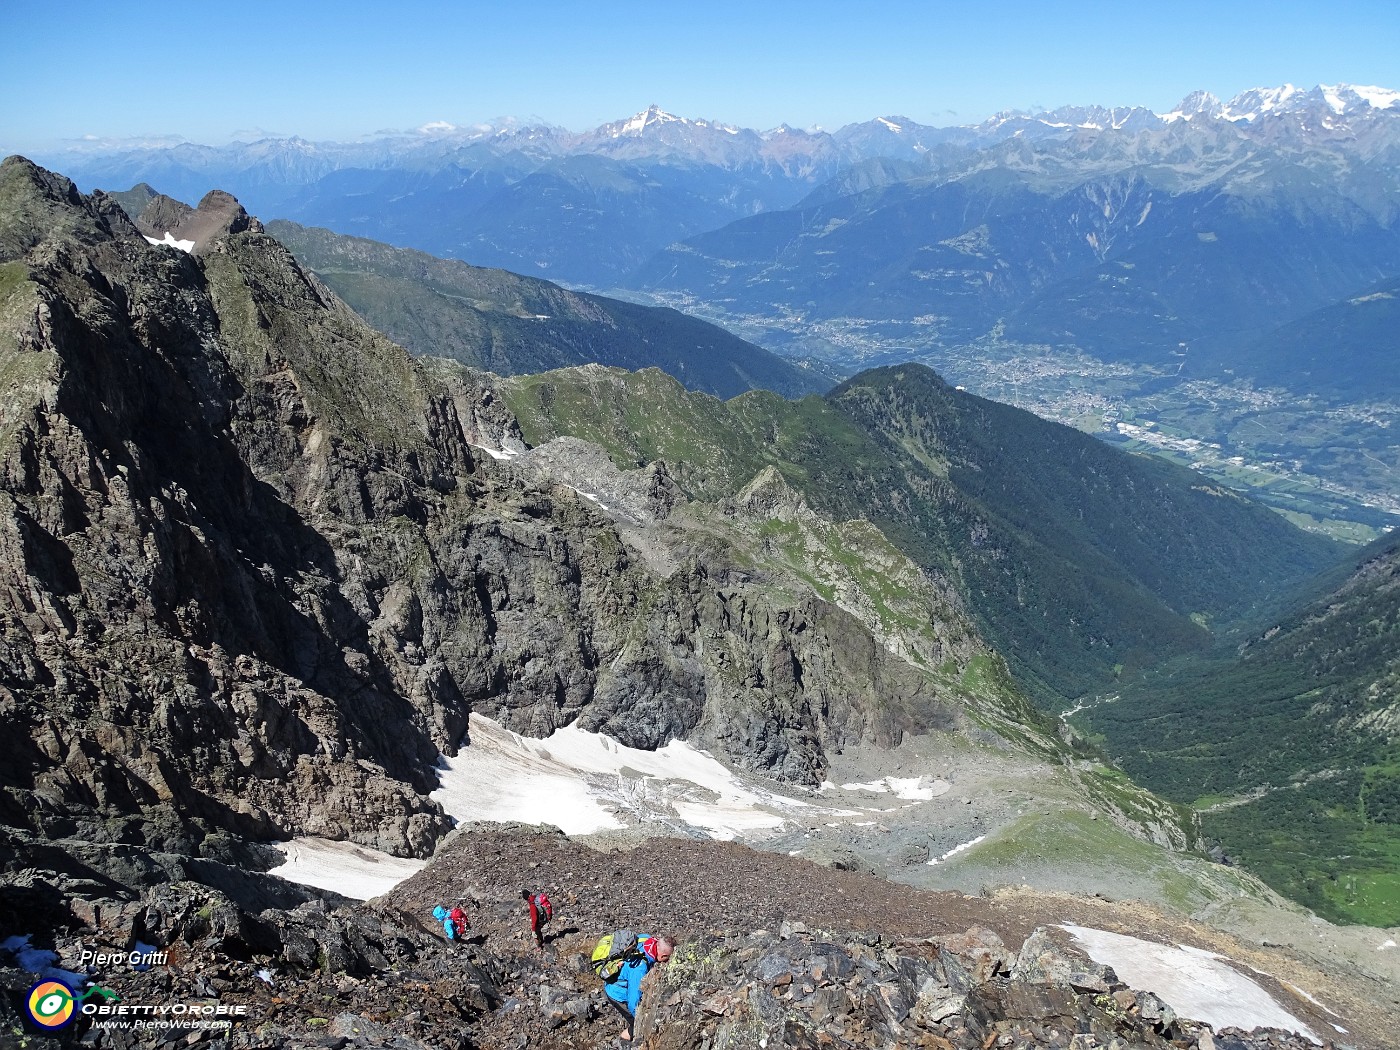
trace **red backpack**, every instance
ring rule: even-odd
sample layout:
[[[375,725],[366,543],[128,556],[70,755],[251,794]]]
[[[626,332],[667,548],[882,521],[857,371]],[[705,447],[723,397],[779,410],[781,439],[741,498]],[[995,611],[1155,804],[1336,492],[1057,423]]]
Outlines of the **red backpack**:
[[[466,930],[469,926],[469,920],[464,910],[459,906],[454,906],[449,913],[448,917],[454,924],[459,933]]]
[[[531,900],[538,912],[542,917],[541,921],[548,921],[552,919],[553,909],[547,894],[541,892],[534,895]]]

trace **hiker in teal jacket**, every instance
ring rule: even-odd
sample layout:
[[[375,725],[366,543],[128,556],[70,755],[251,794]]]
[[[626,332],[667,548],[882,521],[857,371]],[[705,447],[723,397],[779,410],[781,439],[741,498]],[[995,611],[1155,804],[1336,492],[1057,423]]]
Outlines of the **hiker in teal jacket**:
[[[626,961],[615,979],[604,985],[605,994],[617,1010],[626,1018],[627,1025],[620,1038],[629,1042],[633,1036],[633,1027],[642,992],[642,980],[654,965],[666,962],[671,956],[674,946],[670,939],[639,935],[637,939],[638,952]]]

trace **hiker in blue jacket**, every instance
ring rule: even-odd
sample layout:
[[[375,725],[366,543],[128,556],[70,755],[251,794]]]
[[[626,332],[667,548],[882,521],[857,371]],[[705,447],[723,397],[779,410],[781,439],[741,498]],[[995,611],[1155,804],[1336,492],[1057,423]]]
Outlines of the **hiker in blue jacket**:
[[[665,962],[670,958],[674,948],[673,942],[665,937],[639,936],[637,940],[637,952],[629,956],[615,979],[605,984],[605,993],[611,1003],[626,1018],[626,1027],[618,1038],[629,1042],[633,1037],[635,1018],[642,992],[642,980],[654,965]]]

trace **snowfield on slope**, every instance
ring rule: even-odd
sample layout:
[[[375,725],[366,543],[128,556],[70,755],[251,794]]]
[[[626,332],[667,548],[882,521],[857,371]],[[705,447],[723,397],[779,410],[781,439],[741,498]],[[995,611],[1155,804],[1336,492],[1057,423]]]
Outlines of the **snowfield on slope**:
[[[440,760],[440,787],[432,795],[457,822],[488,821],[554,825],[573,836],[642,827],[664,834],[759,841],[784,832],[810,835],[813,825],[869,828],[869,815],[895,812],[852,800],[851,795],[903,801],[897,808],[941,803],[951,785],[941,776],[881,776],[873,780],[823,785],[823,792],[802,798],[784,794],[736,774],[710,755],[680,740],[652,752],[625,747],[606,735],[565,726],[546,739],[525,738],[482,716],[471,716],[469,743],[455,758]],[[1180,1014],[1222,1028],[1280,1027],[1319,1041],[1314,1031],[1262,986],[1231,965],[1228,958],[1194,948],[1157,943],[1084,926],[1064,925],[1091,957],[1114,968],[1132,987],[1153,992]],[[289,860],[274,873],[363,900],[382,894],[423,867],[425,862],[396,858],[351,844],[304,838],[281,846]],[[984,842],[984,833],[926,861],[938,866]],[[849,791],[839,810],[824,795]]]
[[[1181,1015],[1208,1023],[1217,1030],[1232,1026],[1247,1030],[1259,1027],[1273,1027],[1297,1032],[1316,1043],[1322,1042],[1306,1024],[1287,1011],[1264,988],[1229,965],[1224,957],[1192,947],[1164,945],[1129,936],[1067,924],[1061,927],[1071,934],[1095,961],[1111,966],[1121,979],[1135,989],[1150,990]]]
[[[366,900],[383,894],[424,867],[427,861],[402,858],[355,844],[312,837],[306,837],[275,845],[286,854],[286,861],[269,872],[294,882],[332,891],[353,899]]]
[[[606,735],[564,726],[542,740],[523,737],[478,714],[470,716],[470,746],[461,749],[456,758],[441,760],[440,788],[431,795],[456,821],[511,821],[552,824],[571,836],[655,824],[681,834],[693,828],[715,839],[728,840],[783,828],[801,811],[812,809],[811,803],[746,783],[713,757],[678,739],[653,752],[626,747]]]

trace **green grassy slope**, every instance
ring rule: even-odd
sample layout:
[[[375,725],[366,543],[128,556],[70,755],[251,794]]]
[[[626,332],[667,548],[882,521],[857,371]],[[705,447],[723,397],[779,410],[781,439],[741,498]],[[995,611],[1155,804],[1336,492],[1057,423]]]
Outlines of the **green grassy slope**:
[[[1259,631],[1235,654],[1171,665],[1124,689],[1120,701],[1089,711],[1088,722],[1136,779],[1174,799],[1199,802],[1207,832],[1221,839],[1226,849],[1282,891],[1332,918],[1387,926],[1400,918],[1400,756],[1400,539],[1384,537],[1355,556],[1354,571],[1344,582],[1319,597],[1311,587],[1291,612]]]
[[[648,307],[567,290],[544,280],[486,268],[277,220],[267,228],[373,326],[420,355],[449,357],[468,365],[506,375],[531,373],[591,362],[634,369],[655,366],[678,378],[688,388],[727,398],[758,387],[794,397],[826,389],[830,382],[711,324],[668,309]]]
[[[1199,476],[1154,460],[1124,455],[1076,431],[955,391],[921,365],[868,371],[838,388],[830,397],[788,402],[760,391],[725,402],[688,393],[659,373],[571,370],[511,380],[505,393],[531,443],[566,433],[600,443],[624,466],[663,458],[690,493],[709,500],[734,493],[765,466],[773,466],[821,512],[836,521],[866,517],[929,573],[954,581],[992,645],[1007,658],[1017,677],[1046,707],[1111,684],[1122,670],[1207,646],[1210,637],[1198,621],[1235,616],[1336,557],[1332,543],[1299,532],[1269,511],[1203,483]]]

